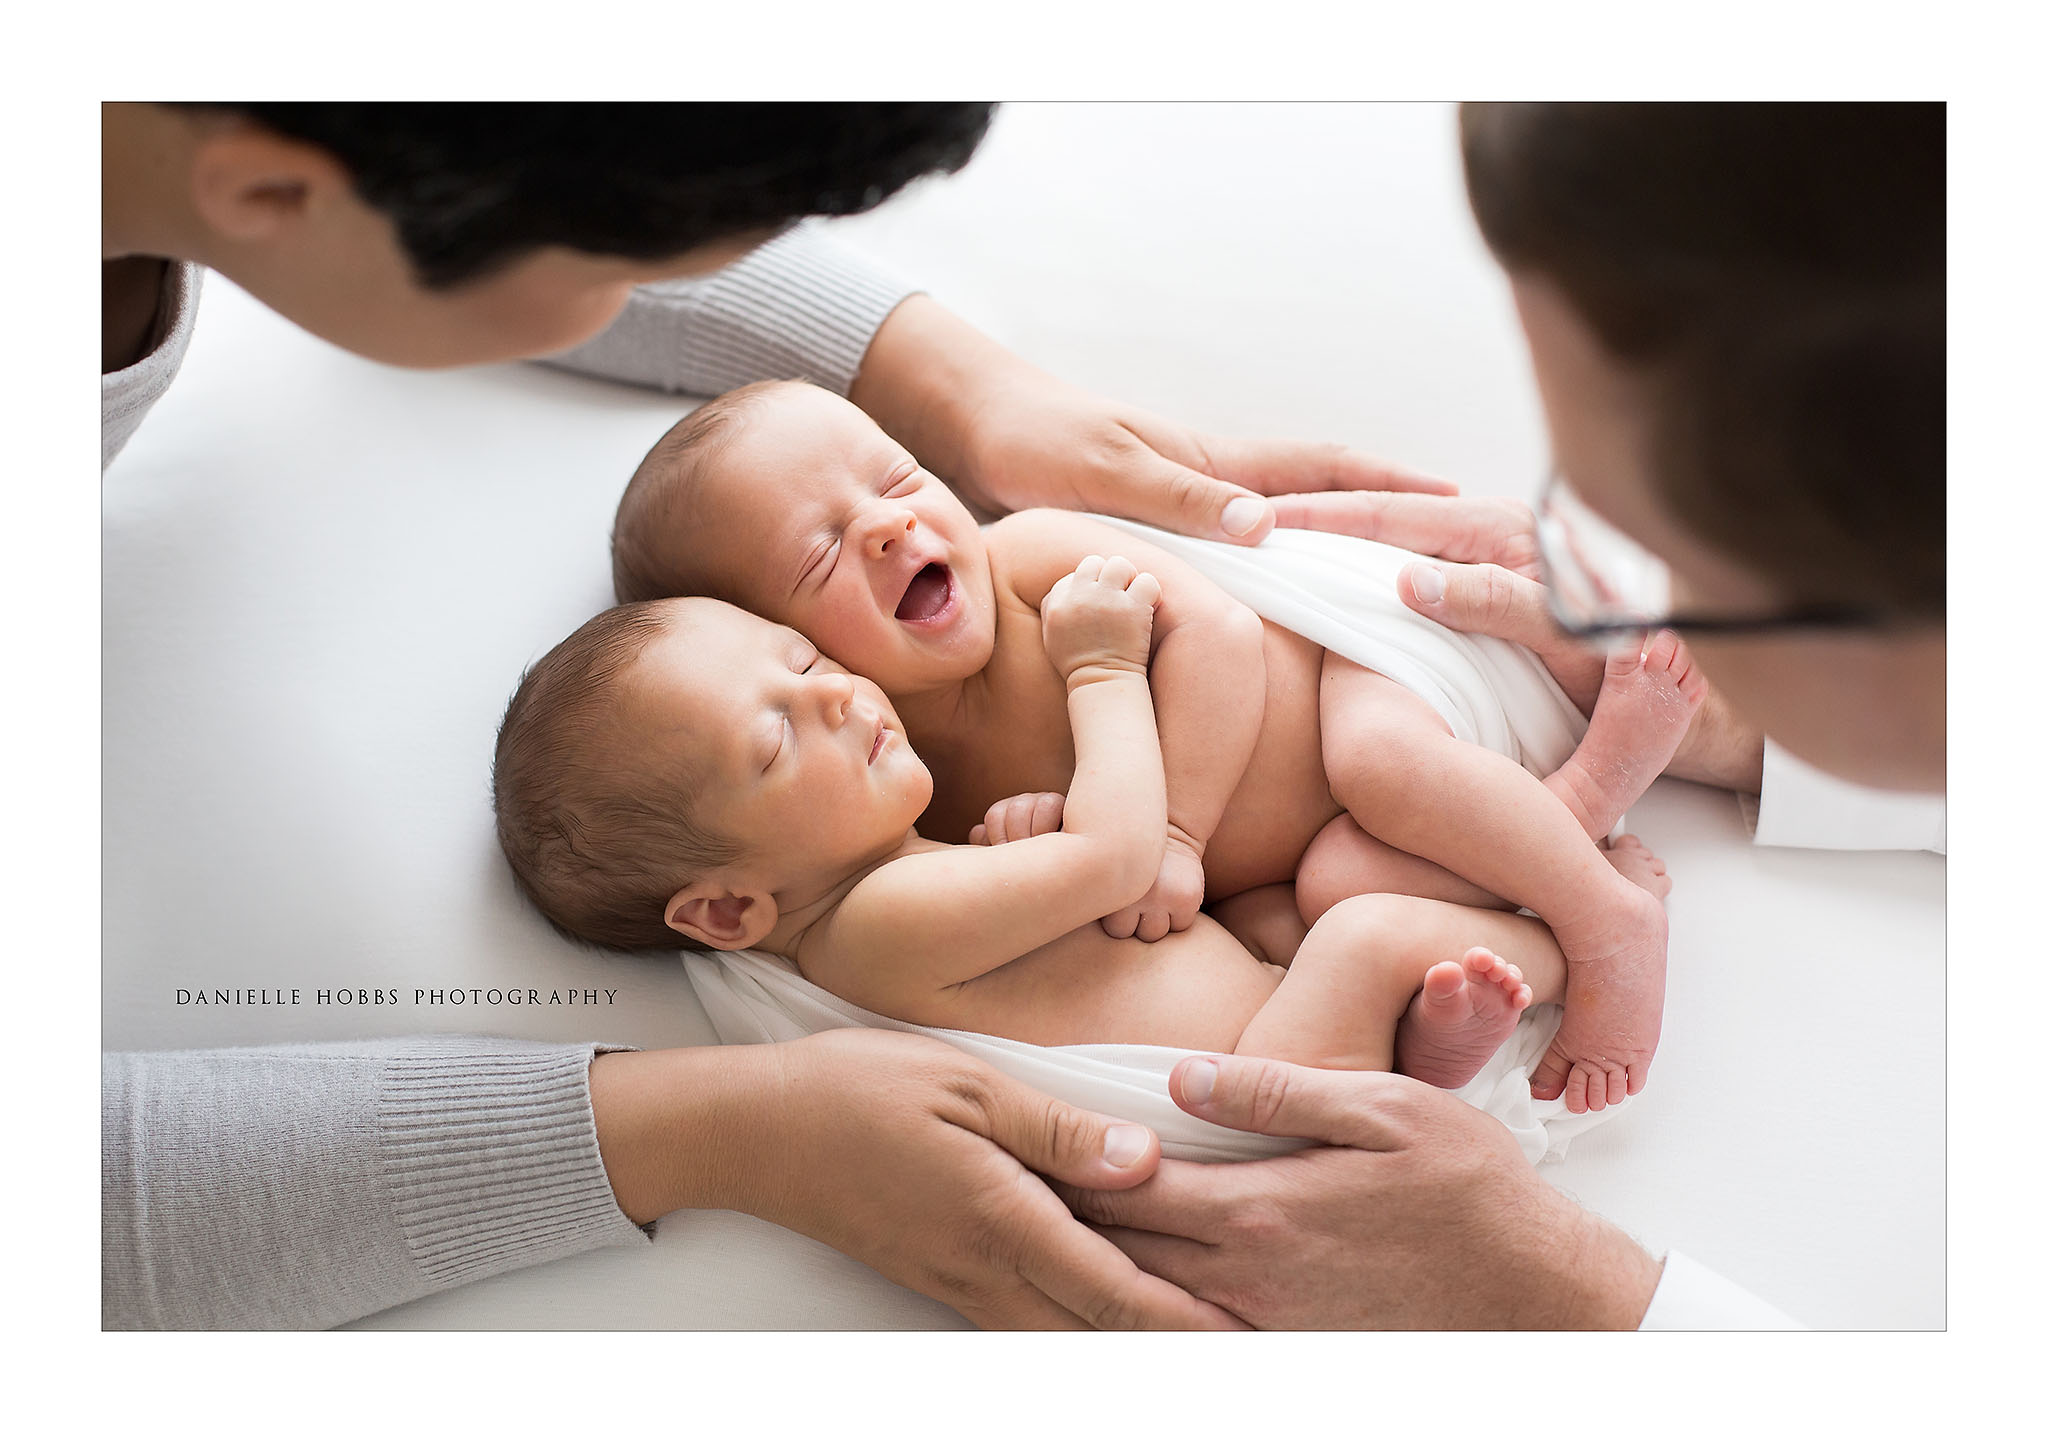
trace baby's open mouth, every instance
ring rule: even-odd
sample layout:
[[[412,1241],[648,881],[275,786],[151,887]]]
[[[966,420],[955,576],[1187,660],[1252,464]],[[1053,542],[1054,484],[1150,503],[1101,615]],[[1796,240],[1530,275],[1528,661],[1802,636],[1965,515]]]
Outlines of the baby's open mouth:
[[[951,605],[953,598],[953,582],[948,568],[942,563],[928,563],[914,575],[898,605],[895,614],[899,621],[924,622],[939,616]]]

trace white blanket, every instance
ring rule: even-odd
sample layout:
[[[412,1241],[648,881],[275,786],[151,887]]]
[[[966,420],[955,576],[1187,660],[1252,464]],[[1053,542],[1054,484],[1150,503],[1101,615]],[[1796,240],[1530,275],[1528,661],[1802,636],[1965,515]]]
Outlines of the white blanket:
[[[1102,519],[1181,557],[1263,616],[1400,683],[1430,703],[1460,739],[1480,742],[1543,776],[1563,762],[1585,731],[1584,719],[1530,652],[1499,640],[1456,634],[1407,610],[1395,591],[1395,575],[1415,555],[1383,544],[1321,533],[1281,529],[1256,549],[1192,539],[1113,519]],[[688,976],[724,1043],[754,1043],[797,1038],[827,1029],[861,1026],[915,1032],[941,1039],[1061,1100],[1154,1128],[1169,1156],[1208,1161],[1257,1158],[1301,1144],[1219,1128],[1181,1112],[1166,1091],[1167,1074],[1189,1050],[1150,1046],[1108,1045],[1041,1047],[973,1032],[929,1029],[869,1013],[805,981],[789,962],[757,952],[685,955]],[[1532,1163],[1561,1159],[1571,1137],[1616,1112],[1569,1113],[1560,1100],[1536,1101],[1527,1080],[1558,1026],[1559,1008],[1544,1005],[1527,1011],[1516,1031],[1459,1096],[1507,1124]]]

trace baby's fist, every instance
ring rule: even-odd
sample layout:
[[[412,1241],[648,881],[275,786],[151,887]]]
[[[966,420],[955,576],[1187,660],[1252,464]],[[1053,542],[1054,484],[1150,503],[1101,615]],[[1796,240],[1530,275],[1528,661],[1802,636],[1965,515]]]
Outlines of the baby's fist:
[[[1062,793],[1045,792],[1018,795],[1003,799],[990,807],[983,822],[975,826],[969,836],[969,844],[989,846],[1022,840],[1061,830],[1065,797]]]
[[[1106,934],[1119,938],[1134,936],[1145,943],[1159,940],[1171,933],[1189,929],[1201,908],[1205,891],[1205,874],[1199,853],[1169,837],[1159,875],[1150,891],[1136,904],[1102,919],[1100,923]]]
[[[1040,608],[1046,652],[1057,670],[1068,680],[1085,671],[1144,674],[1148,665],[1153,614],[1162,592],[1152,574],[1139,572],[1127,558],[1088,556],[1050,590]]]

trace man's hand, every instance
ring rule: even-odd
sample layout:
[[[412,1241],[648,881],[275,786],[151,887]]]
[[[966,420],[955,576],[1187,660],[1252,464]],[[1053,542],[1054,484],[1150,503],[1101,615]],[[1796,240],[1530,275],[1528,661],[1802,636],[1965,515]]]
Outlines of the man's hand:
[[[1605,664],[1602,652],[1562,631],[1553,620],[1542,584],[1495,560],[1472,565],[1444,562],[1416,562],[1403,569],[1396,588],[1407,607],[1457,631],[1497,637],[1530,648],[1582,713],[1590,715],[1600,689]],[[1758,793],[1762,781],[1763,737],[1760,729],[1737,714],[1718,689],[1711,688],[1666,769],[1672,775],[1736,791]]]
[[[1151,943],[1190,926],[1202,907],[1205,888],[1202,847],[1169,823],[1165,852],[1158,878],[1142,900],[1100,921],[1105,932],[1118,939],[1132,937]]]
[[[756,1215],[837,1248],[909,1288],[940,1300],[987,1328],[1234,1328],[1237,1320],[1133,1266],[1116,1248],[1075,1219],[1034,1170],[1075,1187],[1116,1188],[1144,1178],[1158,1163],[1158,1141],[1151,1131],[1068,1106],[926,1037],[864,1029],[827,1032],[785,1044],[607,1054],[592,1065],[592,1096],[605,1163],[624,1212],[640,1222],[677,1207],[729,1208]]]
[[[1392,1074],[1326,1071],[1228,1055],[1184,1059],[1171,1074],[1170,1090],[1182,1109],[1226,1127],[1320,1140],[1327,1145],[1252,1163],[1204,1165],[1165,1159],[1149,1182],[1132,1187],[1061,1190],[1067,1201],[1142,1267],[1262,1328],[1637,1328],[1661,1277],[1658,1263],[1610,1225],[1580,1208],[1534,1173],[1503,1125],[1447,1093]]]
[[[1455,485],[1393,467],[1335,444],[1217,438],[1069,385],[1018,358],[925,295],[915,295],[901,303],[876,333],[848,396],[931,470],[984,510],[998,513],[1034,507],[1069,508],[1130,518],[1193,536],[1255,545],[1275,526],[1271,495],[1373,489],[1448,495]]]
[[[1533,513],[1526,504],[1508,498],[1439,496],[1418,492],[1321,492],[1283,496],[1273,500],[1279,526],[1313,529],[1364,538],[1461,563],[1492,563],[1532,580],[1541,576]]]

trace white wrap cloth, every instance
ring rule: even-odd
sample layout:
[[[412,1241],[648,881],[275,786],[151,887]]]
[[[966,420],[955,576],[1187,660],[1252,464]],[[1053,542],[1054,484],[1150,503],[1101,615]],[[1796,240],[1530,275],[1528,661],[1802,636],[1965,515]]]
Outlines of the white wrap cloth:
[[[1481,743],[1544,776],[1561,764],[1584,733],[1586,722],[1532,653],[1501,640],[1457,634],[1408,610],[1395,592],[1396,574],[1415,554],[1369,540],[1282,528],[1254,549],[1188,538],[1128,522],[1100,518],[1186,561],[1265,618],[1396,681],[1429,702],[1460,739]],[[756,952],[685,954],[687,974],[723,1043],[785,1041],[829,1029],[861,1026],[923,1034],[945,1041],[1050,1095],[1108,1116],[1149,1126],[1159,1134],[1166,1156],[1209,1162],[1256,1158],[1299,1148],[1303,1141],[1248,1134],[1209,1124],[1182,1112],[1167,1093],[1167,1074],[1190,1050],[1132,1044],[1042,1047],[983,1034],[923,1027],[869,1013],[804,980],[789,961]],[[1502,1120],[1532,1164],[1561,1159],[1571,1136],[1610,1117],[1618,1108],[1572,1115],[1559,1100],[1533,1100],[1528,1079],[1558,1026],[1558,1006],[1536,1006],[1526,1012],[1516,1030],[1458,1096]]]

